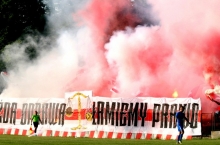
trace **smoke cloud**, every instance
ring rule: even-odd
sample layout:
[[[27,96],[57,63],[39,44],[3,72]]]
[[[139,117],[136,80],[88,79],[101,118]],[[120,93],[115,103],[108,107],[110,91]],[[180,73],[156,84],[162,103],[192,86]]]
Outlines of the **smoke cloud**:
[[[220,3],[218,0],[209,1],[199,0],[190,1],[190,0],[181,1],[169,0],[165,1],[159,0],[122,0],[113,2],[109,0],[91,0],[89,1],[73,0],[55,1],[51,3],[44,1],[49,5],[54,8],[48,18],[51,35],[46,38],[42,37],[37,42],[34,37],[29,36],[24,44],[15,43],[7,47],[4,57],[6,62],[10,63],[8,81],[8,86],[0,96],[7,97],[63,97],[65,92],[74,91],[92,90],[94,96],[117,97],[132,97],[141,96],[164,97],[172,97],[173,91],[178,91],[180,97],[187,97],[190,90],[203,82],[202,67],[214,58],[219,58],[220,52],[220,29],[218,24],[220,13],[219,7]],[[30,62],[25,54],[25,47],[31,44],[38,48],[38,59],[34,61]]]

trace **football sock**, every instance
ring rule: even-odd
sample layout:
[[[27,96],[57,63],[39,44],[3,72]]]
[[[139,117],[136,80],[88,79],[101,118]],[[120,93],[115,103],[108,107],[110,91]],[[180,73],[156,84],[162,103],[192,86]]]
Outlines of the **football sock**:
[[[180,140],[181,134],[179,134],[177,139],[178,139],[179,142]]]
[[[183,134],[180,134],[180,140],[178,141],[182,141]]]

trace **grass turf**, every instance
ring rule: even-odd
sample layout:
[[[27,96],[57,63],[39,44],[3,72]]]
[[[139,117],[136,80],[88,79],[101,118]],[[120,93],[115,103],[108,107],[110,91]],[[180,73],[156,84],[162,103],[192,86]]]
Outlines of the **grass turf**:
[[[129,139],[105,139],[87,138],[83,138],[63,137],[33,137],[14,135],[0,135],[0,145],[92,145],[141,145],[147,145],[145,144],[152,145],[165,145],[176,144],[176,140],[157,140]],[[187,140],[183,140],[183,144],[186,145],[218,145],[220,144],[220,140],[219,139],[213,140],[215,139],[209,139],[205,138],[207,139],[197,139]]]

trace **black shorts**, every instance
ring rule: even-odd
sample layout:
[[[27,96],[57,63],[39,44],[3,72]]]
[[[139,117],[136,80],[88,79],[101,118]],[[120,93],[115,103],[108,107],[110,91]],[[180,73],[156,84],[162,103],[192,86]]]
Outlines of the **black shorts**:
[[[33,122],[34,127],[38,127],[39,123],[37,122]]]

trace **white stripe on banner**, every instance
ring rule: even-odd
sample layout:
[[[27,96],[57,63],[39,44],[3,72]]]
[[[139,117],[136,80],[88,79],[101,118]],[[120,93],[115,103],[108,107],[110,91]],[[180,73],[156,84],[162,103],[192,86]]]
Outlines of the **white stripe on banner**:
[[[177,133],[176,135],[158,134],[153,134],[151,135],[143,133],[118,133],[114,132],[111,138],[113,139],[117,138],[122,139],[154,139],[171,140],[169,139],[175,140],[177,136]],[[89,132],[75,132],[75,135],[73,135],[73,132],[59,131],[46,130],[45,132],[41,133],[37,133],[38,136],[57,136],[56,132],[57,133],[59,134],[59,137],[89,137]],[[4,129],[2,133],[1,131],[0,134],[4,134],[19,135],[31,135],[27,133],[23,133],[27,131],[21,129],[16,131],[16,129]],[[108,136],[107,136],[109,132],[104,132],[100,133],[103,135],[98,136],[100,132],[96,132],[91,138],[108,138]],[[190,139],[193,137],[191,136],[183,136],[183,139]],[[31,134],[34,136],[34,133]]]

